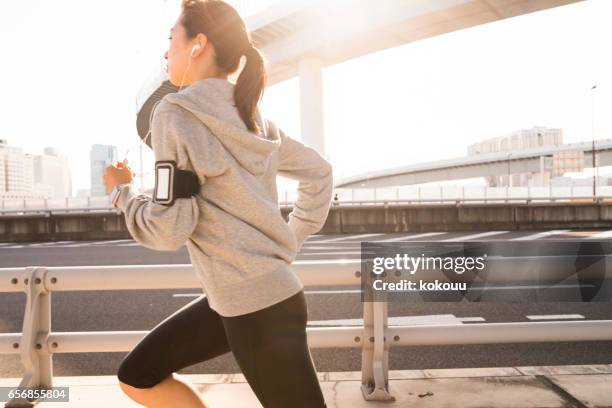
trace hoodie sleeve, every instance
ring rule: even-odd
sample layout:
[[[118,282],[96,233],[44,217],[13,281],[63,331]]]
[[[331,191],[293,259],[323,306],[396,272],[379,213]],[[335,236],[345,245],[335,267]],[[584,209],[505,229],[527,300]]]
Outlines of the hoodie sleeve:
[[[331,163],[313,148],[302,143],[290,137],[278,128],[281,141],[279,148],[278,175],[299,181],[298,188],[298,196],[292,211],[288,214],[288,223],[297,238],[298,246],[298,251],[308,236],[320,230],[326,221],[331,204],[333,189],[333,173]]]
[[[126,226],[133,238],[142,245],[151,249],[173,251],[179,249],[191,235],[197,224],[199,213],[198,200],[196,196],[175,199],[173,205],[168,206],[155,203],[150,195],[138,193],[132,183],[122,187],[116,205],[125,215]],[[175,160],[179,169],[187,169],[185,161],[187,156],[179,153],[179,149],[184,149],[179,123],[181,119],[177,111],[166,105],[174,105],[161,101],[153,116],[151,127],[152,148],[155,154],[155,161],[164,160]]]

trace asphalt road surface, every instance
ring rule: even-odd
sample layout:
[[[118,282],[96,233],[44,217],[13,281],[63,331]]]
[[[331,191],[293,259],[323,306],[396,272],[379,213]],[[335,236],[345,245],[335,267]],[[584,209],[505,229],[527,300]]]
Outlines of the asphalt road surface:
[[[52,293],[52,331],[149,330],[166,317],[202,293],[198,289],[188,290],[86,291]],[[390,349],[389,366],[390,370],[442,368],[612,363],[612,342],[578,342],[484,345],[396,347]],[[499,322],[526,322],[531,321],[612,319],[612,303],[597,302],[589,303],[562,303],[423,302],[419,303],[389,303],[390,324],[453,322],[464,324]],[[25,243],[0,243],[0,268],[40,265],[51,266],[161,264],[189,264],[189,257],[185,247],[173,252],[148,250],[131,240],[108,241],[76,241]],[[554,230],[550,231],[493,231],[335,235],[313,235],[304,245],[297,260],[360,259],[360,241],[379,241],[388,242],[418,239],[433,241],[452,240],[533,240],[570,239],[575,240],[612,239],[612,231]],[[309,287],[305,288],[309,313],[309,326],[361,325],[362,310],[359,287]],[[115,375],[124,353],[70,353],[53,355],[54,375]],[[317,371],[344,371],[361,370],[361,354],[359,348],[311,349]],[[25,294],[0,293],[0,333],[20,333],[25,305]],[[182,373],[234,373],[241,372],[231,353],[182,369]],[[23,369],[17,355],[0,355],[0,377],[20,377]]]

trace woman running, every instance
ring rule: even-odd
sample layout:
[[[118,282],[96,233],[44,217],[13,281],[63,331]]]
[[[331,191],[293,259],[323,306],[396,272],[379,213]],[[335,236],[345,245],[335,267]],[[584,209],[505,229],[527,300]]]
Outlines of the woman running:
[[[271,121],[262,118],[257,106],[267,82],[264,59],[251,41],[244,22],[233,7],[221,0],[183,0],[180,14],[171,30],[170,45],[165,55],[169,79],[180,91],[165,95],[155,109],[151,124],[151,142],[155,155],[156,178],[153,196],[138,193],[133,184],[133,173],[126,163],[107,167],[104,178],[107,191],[113,193],[113,204],[124,212],[127,228],[134,239],[142,245],[155,250],[177,250],[185,244],[204,295],[187,304],[154,327],[123,359],[117,374],[122,390],[135,401],[147,407],[205,407],[204,402],[194,386],[175,372],[231,351],[254,393],[265,408],[315,408],[326,407],[306,338],[307,308],[302,283],[290,266],[306,238],[322,228],[330,209],[333,186],[332,167],[316,150],[289,137]],[[281,217],[276,184],[276,175],[298,180],[298,196],[287,222]],[[227,77],[237,70],[242,56],[247,58],[235,85]]]

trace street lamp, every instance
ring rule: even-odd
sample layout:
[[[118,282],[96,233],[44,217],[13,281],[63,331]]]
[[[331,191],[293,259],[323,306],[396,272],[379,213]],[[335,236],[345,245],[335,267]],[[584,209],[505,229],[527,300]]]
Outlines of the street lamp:
[[[594,115],[594,91],[597,87],[597,85],[593,85],[591,89],[592,109],[592,157],[593,179],[593,196],[594,202],[596,199],[596,169],[595,152],[595,148]]]

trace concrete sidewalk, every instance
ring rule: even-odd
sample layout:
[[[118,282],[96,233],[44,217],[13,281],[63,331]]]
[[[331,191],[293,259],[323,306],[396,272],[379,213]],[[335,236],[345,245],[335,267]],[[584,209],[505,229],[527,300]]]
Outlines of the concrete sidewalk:
[[[503,408],[612,407],[612,364],[598,365],[483,368],[414,370],[390,370],[390,391],[396,398],[395,402],[384,403],[364,401],[360,389],[361,372],[323,372],[319,376],[328,408],[395,407],[444,408],[448,407],[467,408]],[[119,387],[115,376],[86,376],[82,377],[54,377],[54,386],[70,386],[70,403],[49,402],[39,403],[36,407],[49,408],[75,407],[80,408],[141,407],[123,394]],[[194,383],[203,394],[205,400],[210,407],[254,408],[261,407],[242,374],[203,374],[199,375],[181,375]],[[0,379],[0,386],[16,386],[20,380],[16,378]]]

